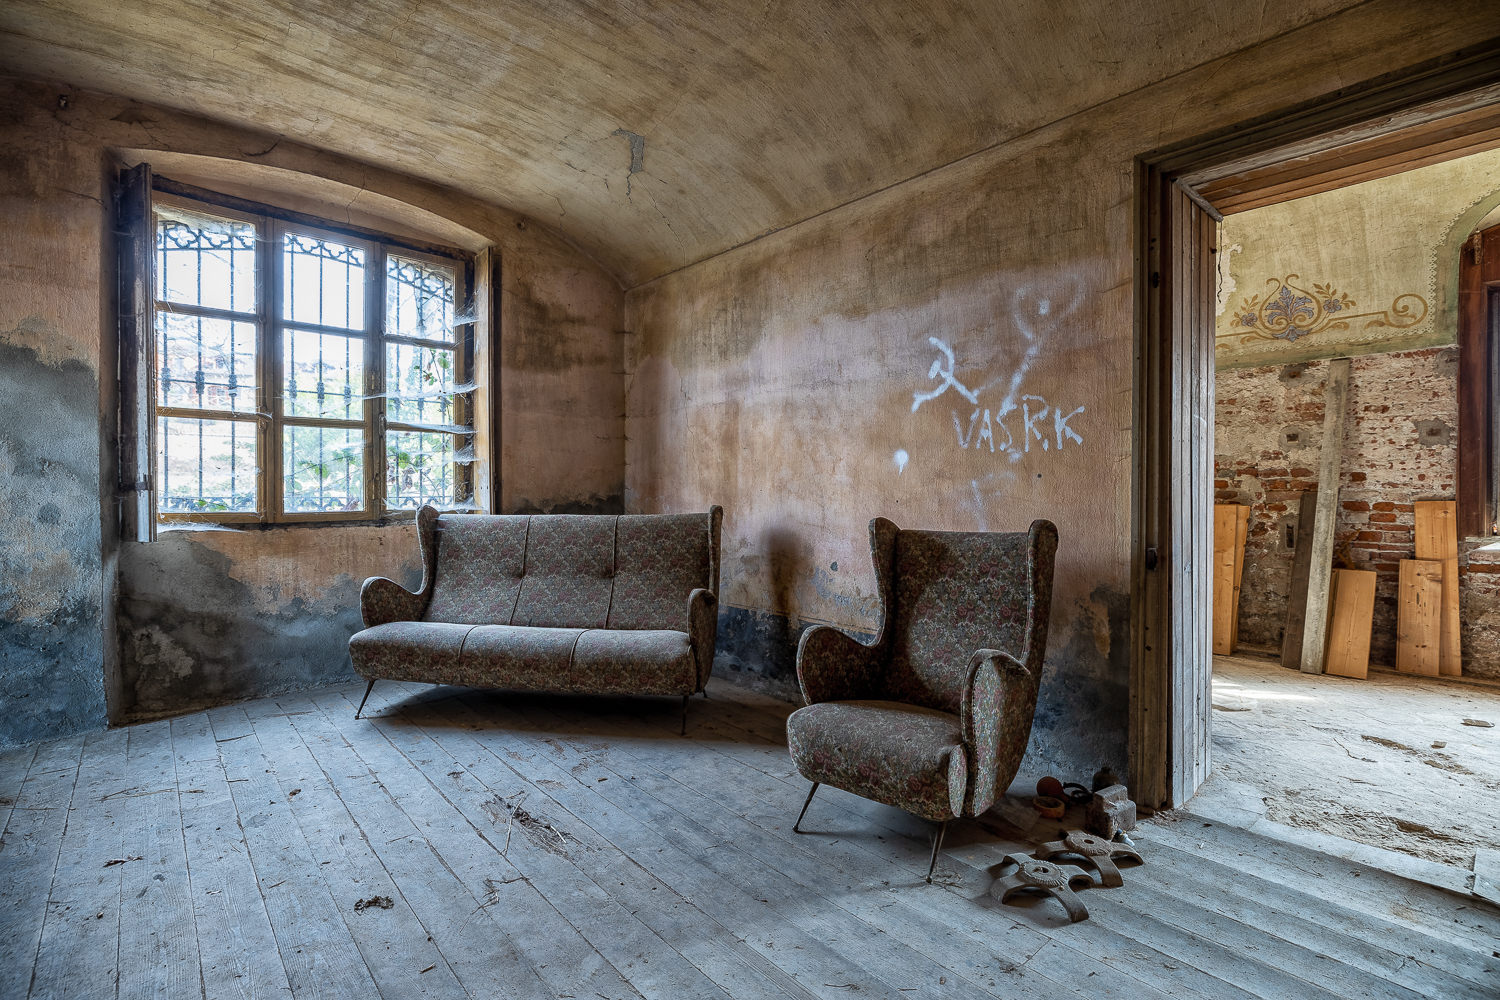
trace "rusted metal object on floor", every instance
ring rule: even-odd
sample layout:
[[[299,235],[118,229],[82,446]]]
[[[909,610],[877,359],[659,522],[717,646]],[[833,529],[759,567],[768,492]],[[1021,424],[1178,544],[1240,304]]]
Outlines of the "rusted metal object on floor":
[[[1058,864],[1049,860],[1040,860],[1016,853],[1006,855],[1006,862],[1017,865],[1016,871],[998,878],[990,887],[989,894],[1003,903],[1007,903],[1017,893],[1028,890],[1040,891],[1052,895],[1062,903],[1071,921],[1076,923],[1088,918],[1087,908],[1070,887],[1072,883],[1079,880],[1092,884],[1094,876],[1078,866]]]
[[[1083,857],[1098,871],[1102,885],[1108,887],[1123,887],[1124,880],[1114,860],[1118,857],[1132,859],[1143,864],[1144,860],[1138,851],[1123,844],[1106,840],[1087,832],[1075,830],[1067,833],[1064,839],[1040,845],[1033,854],[1038,860],[1047,860],[1056,855]]]
[[[1128,791],[1125,785],[1115,784],[1096,791],[1086,809],[1085,827],[1090,832],[1107,841],[1112,840],[1118,832],[1132,830],[1136,827],[1137,813],[1136,804],[1128,798]]]

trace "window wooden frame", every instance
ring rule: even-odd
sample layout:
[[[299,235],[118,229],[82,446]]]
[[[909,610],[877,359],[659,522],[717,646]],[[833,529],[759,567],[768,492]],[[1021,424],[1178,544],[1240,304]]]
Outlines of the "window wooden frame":
[[[457,248],[424,243],[219,194],[156,177],[146,231],[149,257],[155,258],[155,204],[253,223],[257,228],[256,278],[257,400],[252,414],[160,406],[155,388],[143,399],[152,426],[161,416],[231,420],[256,423],[257,512],[157,512],[158,523],[279,524],[329,522],[359,523],[411,518],[415,510],[386,506],[386,431],[434,431],[434,427],[387,421],[384,372],[387,344],[393,342],[454,351],[453,384],[475,386],[482,380],[474,366],[474,254]],[[355,420],[287,414],[285,404],[285,332],[294,328],[352,337],[347,329],[323,328],[283,316],[285,282],[283,245],[287,234],[300,234],[360,248],[365,253],[364,324],[359,335],[364,373],[361,417]],[[362,511],[285,511],[285,429],[297,427],[360,428],[363,444]],[[455,315],[471,321],[457,325],[451,340],[431,341],[386,335],[386,264],[390,255],[453,269]],[[453,423],[447,431],[454,437],[454,507],[466,508],[476,502],[473,466],[477,460],[472,391],[454,393]],[[152,308],[170,308],[172,312],[251,322],[251,314],[157,303],[154,284],[147,296]],[[156,334],[154,318],[146,327],[153,344]],[[466,435],[450,429],[460,425],[470,428]]]

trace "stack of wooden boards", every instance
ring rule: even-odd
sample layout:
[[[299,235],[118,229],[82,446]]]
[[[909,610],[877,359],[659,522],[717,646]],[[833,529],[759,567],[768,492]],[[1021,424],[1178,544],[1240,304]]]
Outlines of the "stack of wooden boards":
[[[1461,674],[1461,651],[1459,629],[1458,551],[1456,527],[1456,504],[1452,501],[1425,501],[1415,503],[1415,559],[1402,560],[1399,568],[1396,665],[1398,670],[1432,676]]]
[[[1435,676],[1461,674],[1456,509],[1455,501],[1423,501],[1415,503],[1415,558],[1400,561],[1396,665],[1398,670]],[[1330,589],[1323,666],[1325,674],[1365,679],[1368,671],[1377,574],[1367,570],[1333,569]],[[1217,656],[1233,653],[1238,645],[1238,612],[1249,506],[1219,503],[1215,508],[1213,603],[1213,651]],[[1293,591],[1287,632],[1295,641],[1291,655],[1283,648],[1283,664],[1295,667],[1301,645],[1302,605],[1307,604],[1306,587],[1314,494],[1309,493],[1302,504],[1300,523],[1305,526],[1293,570]]]
[[[1239,618],[1238,612],[1250,507],[1245,505],[1231,504],[1215,504],[1215,522],[1213,577],[1213,654],[1226,655],[1233,653],[1238,646]]]

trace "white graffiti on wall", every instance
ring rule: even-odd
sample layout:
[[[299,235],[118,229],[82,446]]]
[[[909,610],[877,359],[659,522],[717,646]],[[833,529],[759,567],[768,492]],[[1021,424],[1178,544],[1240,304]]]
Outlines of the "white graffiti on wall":
[[[922,403],[936,398],[950,388],[954,388],[957,392],[971,403],[977,403],[977,395],[955,379],[954,370],[956,365],[954,352],[950,346],[936,337],[929,337],[928,341],[944,355],[933,361],[927,376],[929,380],[941,377],[943,383],[932,391],[925,393],[915,392],[911,412],[916,413]],[[947,362],[947,368],[943,368],[944,357]]]
[[[1008,392],[997,408],[979,407],[979,395],[993,382],[972,391],[955,377],[956,357],[950,345],[936,337],[928,337],[929,343],[939,350],[941,356],[932,362],[928,375],[929,380],[941,379],[941,384],[927,392],[914,392],[912,412],[951,389],[975,407],[964,424],[957,409],[950,410],[959,446],[1005,453],[1014,463],[1036,448],[1042,452],[1061,451],[1068,440],[1081,446],[1083,439],[1069,421],[1087,411],[1084,405],[1069,410],[1051,403],[1039,395],[1017,393],[1035,355],[1036,339],[1028,336],[1034,343],[1009,380]],[[1019,440],[1012,431],[1017,410],[1019,414]]]

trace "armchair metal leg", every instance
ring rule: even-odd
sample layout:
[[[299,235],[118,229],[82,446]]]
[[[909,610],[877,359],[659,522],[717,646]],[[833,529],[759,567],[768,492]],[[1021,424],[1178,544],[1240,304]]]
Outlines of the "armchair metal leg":
[[[681,735],[685,736],[686,730],[686,719],[688,706],[690,695],[684,695],[682,701]]]
[[[794,832],[801,833],[799,828],[801,820],[805,817],[806,812],[818,788],[820,783],[814,782],[809,792],[806,800],[797,820],[794,824]]]
[[[944,820],[938,830],[934,840],[929,871],[926,877],[926,882],[931,883],[936,861],[944,838],[948,821]]]
[[[371,679],[368,684],[366,691],[357,709],[355,718],[359,719],[363,708],[376,682],[375,679]]]

